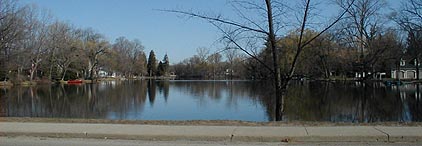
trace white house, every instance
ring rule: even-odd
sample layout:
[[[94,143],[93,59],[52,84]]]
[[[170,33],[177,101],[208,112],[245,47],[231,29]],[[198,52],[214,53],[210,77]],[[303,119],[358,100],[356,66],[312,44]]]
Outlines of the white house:
[[[398,71],[397,68],[392,69],[391,74],[391,78],[396,79],[398,76],[399,78],[400,79],[416,79],[417,77],[416,72],[416,68],[415,63],[416,65],[416,59],[414,63],[415,64],[408,63],[407,64],[405,60],[401,60],[400,63],[400,67]],[[422,71],[420,68],[419,71],[419,76],[422,77]]]
[[[98,76],[101,77],[114,77],[112,78],[116,77],[116,73],[112,72],[109,72],[105,70],[101,69],[98,71]]]

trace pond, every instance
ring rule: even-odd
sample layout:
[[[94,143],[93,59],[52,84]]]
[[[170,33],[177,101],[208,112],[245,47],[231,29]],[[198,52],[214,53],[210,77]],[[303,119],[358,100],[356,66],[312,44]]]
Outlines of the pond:
[[[275,100],[273,96],[272,84],[254,81],[177,81],[141,80],[128,80],[124,81],[105,81],[94,84],[66,85],[41,85],[30,87],[15,86],[8,88],[0,88],[0,117],[38,117],[61,118],[108,119],[141,120],[223,120],[262,121],[272,121],[274,117],[274,104]],[[363,123],[392,121],[405,122],[422,121],[422,85],[412,84],[397,86],[387,86],[381,83],[341,82],[330,82],[307,81],[303,82],[293,82],[289,88],[288,94],[285,100],[285,111],[282,117],[283,121],[315,121]]]

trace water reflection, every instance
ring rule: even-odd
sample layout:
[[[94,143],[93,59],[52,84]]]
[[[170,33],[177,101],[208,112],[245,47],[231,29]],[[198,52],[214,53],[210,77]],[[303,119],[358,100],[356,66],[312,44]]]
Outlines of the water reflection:
[[[148,95],[151,106],[154,104],[156,93],[156,86],[155,81],[151,80],[149,80],[148,83]]]
[[[272,121],[274,113],[274,100],[271,84],[263,82],[241,81],[157,81],[153,80],[139,81],[132,81],[112,81],[95,84],[71,85],[62,85],[23,87],[1,88],[0,97],[0,116],[19,117],[39,117],[72,118],[126,119],[163,120],[236,120],[259,121]],[[320,121],[343,122],[370,122],[393,121],[407,122],[412,121],[422,121],[421,85],[412,84],[400,86],[386,86],[381,83],[337,82],[307,82],[303,83],[293,83],[290,87],[285,100],[285,112],[282,120],[289,121]]]
[[[303,86],[293,86],[289,91],[289,95],[286,104],[286,119],[291,120],[321,121],[344,122],[342,121],[359,122],[371,122],[394,121],[406,122],[409,121],[421,121],[420,114],[422,114],[422,104],[420,100],[421,99],[414,95],[420,95],[420,86],[416,85],[392,86],[386,86],[381,83],[367,83],[351,82],[341,83],[319,82],[313,82]],[[407,107],[412,106],[412,108]]]

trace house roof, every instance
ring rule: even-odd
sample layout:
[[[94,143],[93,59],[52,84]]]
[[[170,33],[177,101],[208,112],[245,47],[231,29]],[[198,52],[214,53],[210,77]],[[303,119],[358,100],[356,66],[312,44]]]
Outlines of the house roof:
[[[413,61],[406,62],[408,61],[402,60],[406,63],[405,64],[404,66],[400,65],[400,70],[415,70],[416,68],[415,63],[414,65]],[[421,69],[422,69],[422,66],[418,67]],[[395,67],[394,70],[396,69]]]

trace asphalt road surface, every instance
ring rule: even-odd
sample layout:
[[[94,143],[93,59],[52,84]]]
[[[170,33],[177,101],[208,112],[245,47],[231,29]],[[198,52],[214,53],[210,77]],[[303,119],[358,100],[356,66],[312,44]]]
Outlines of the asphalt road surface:
[[[226,142],[204,141],[153,141],[131,140],[122,140],[100,139],[93,139],[71,138],[53,138],[35,137],[20,136],[16,137],[0,137],[0,145],[3,146],[61,146],[59,145],[68,146],[77,146],[81,145],[92,146],[119,146],[123,145],[128,146],[216,146],[224,146],[228,145],[241,146],[282,146],[286,145],[301,146],[327,145],[329,146],[344,145],[357,146],[368,145],[381,146],[404,145],[413,146],[422,145],[422,143],[383,143],[353,142],[338,142],[336,143],[332,142],[302,143],[294,142],[296,143],[272,143],[264,142],[266,143],[252,142]]]

